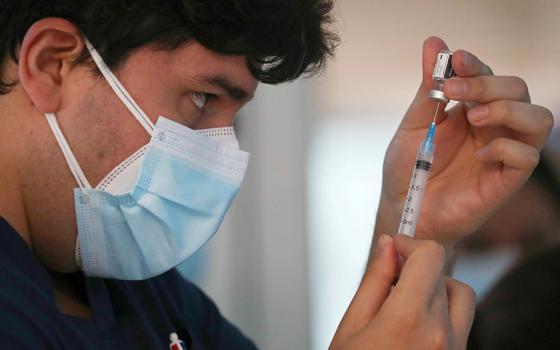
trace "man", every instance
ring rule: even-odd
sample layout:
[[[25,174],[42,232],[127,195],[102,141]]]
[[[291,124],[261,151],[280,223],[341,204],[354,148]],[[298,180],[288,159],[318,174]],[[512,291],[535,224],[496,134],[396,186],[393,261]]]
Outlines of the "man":
[[[236,112],[252,98],[258,82],[281,83],[320,69],[337,41],[323,26],[330,21],[331,1],[312,0],[276,1],[207,0],[157,1],[32,1],[10,0],[1,4],[3,88],[1,107],[0,194],[1,233],[0,344],[4,349],[123,348],[161,349],[169,346],[169,334],[177,348],[182,340],[189,349],[251,349],[255,346],[220,315],[210,300],[173,270],[213,235],[240,185],[247,163],[247,154],[238,150],[230,127]],[[332,349],[360,348],[397,349],[464,348],[472,319],[473,293],[465,286],[442,276],[445,249],[435,242],[380,235],[393,232],[408,175],[398,173],[408,165],[435,105],[425,98],[435,55],[444,45],[438,38],[427,40],[424,52],[424,82],[389,151],[382,201],[377,230],[381,238],[376,255],[332,343]],[[441,118],[441,144],[446,144],[434,167],[431,185],[443,203],[456,201],[461,210],[452,205],[423,218],[419,237],[436,239],[450,247],[455,240],[477,228],[486,216],[520,187],[538,160],[538,152],[552,125],[549,111],[529,104],[527,91],[522,80],[489,76],[490,70],[473,56],[462,51],[454,65],[462,79],[445,89],[452,99],[479,102],[490,107],[485,119],[473,120],[484,115],[484,105],[469,111],[470,126],[465,115],[468,109],[460,105]],[[406,258],[398,284],[390,291],[397,268],[397,254]],[[489,147],[474,158],[474,150],[488,143]],[[492,133],[472,131],[493,124]],[[439,204],[427,193],[426,207]],[[394,158],[395,151],[406,155],[401,161]]]

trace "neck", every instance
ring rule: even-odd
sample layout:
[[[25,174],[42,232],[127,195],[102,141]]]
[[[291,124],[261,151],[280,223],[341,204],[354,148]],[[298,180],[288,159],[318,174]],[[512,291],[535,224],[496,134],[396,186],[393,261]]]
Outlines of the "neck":
[[[16,90],[7,95],[0,96],[0,214],[19,234],[30,247],[32,246],[19,178],[22,167],[19,157],[21,153],[21,145],[24,138],[21,133],[23,129],[18,121],[20,118],[19,112],[12,107],[18,104],[13,100],[18,99]]]
[[[20,85],[16,85],[8,95],[0,95],[0,216],[6,220],[23,239],[45,267],[53,266],[57,267],[62,266],[61,271],[72,271],[68,263],[62,265],[60,255],[67,253],[69,262],[73,259],[73,242],[66,238],[67,232],[75,230],[75,223],[67,219],[73,215],[73,208],[54,204],[63,195],[52,196],[58,193],[61,175],[56,169],[64,169],[64,162],[45,121],[37,111]],[[49,270],[51,286],[58,306],[62,313],[88,319],[92,317],[85,292],[83,275],[58,273]],[[34,234],[39,236],[46,233],[51,233],[50,239],[38,239]],[[65,200],[71,201],[71,193],[66,195]]]

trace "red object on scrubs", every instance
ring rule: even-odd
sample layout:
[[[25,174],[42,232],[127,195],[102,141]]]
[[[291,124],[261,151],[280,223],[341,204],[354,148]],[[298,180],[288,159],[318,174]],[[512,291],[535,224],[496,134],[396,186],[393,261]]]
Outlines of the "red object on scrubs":
[[[175,333],[171,333],[170,338],[171,343],[170,346],[170,350],[187,350],[185,346],[184,347],[184,342],[179,339],[177,334]]]

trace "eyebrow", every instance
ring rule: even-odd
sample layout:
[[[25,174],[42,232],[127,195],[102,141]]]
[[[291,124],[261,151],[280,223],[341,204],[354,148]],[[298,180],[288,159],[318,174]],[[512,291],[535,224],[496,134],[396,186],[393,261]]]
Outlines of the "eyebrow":
[[[200,76],[195,79],[200,82],[215,86],[225,91],[230,98],[236,101],[241,102],[248,100],[253,98],[253,94],[251,94],[242,88],[236,85],[230,81],[227,77],[220,75],[213,76]]]

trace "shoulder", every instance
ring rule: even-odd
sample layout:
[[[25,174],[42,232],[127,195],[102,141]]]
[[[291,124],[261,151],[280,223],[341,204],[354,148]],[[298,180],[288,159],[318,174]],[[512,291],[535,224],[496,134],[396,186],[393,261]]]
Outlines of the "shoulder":
[[[52,324],[49,318],[53,311],[54,303],[46,294],[42,292],[30,281],[8,260],[0,255],[0,349],[25,349],[50,347],[57,343],[53,333]]]

